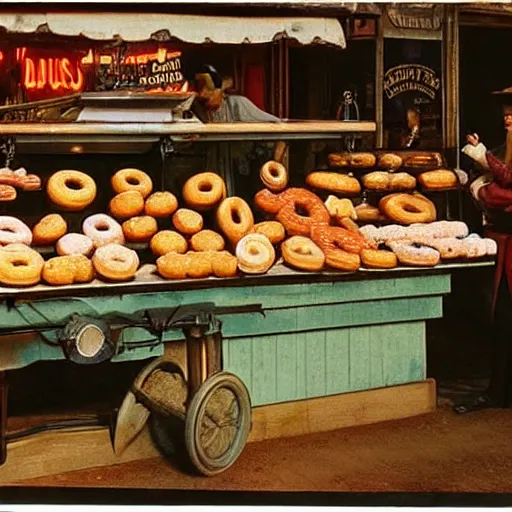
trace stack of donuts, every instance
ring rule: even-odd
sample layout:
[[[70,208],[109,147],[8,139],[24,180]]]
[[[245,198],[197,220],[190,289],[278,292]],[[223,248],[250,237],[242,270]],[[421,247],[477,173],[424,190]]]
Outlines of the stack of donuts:
[[[164,279],[225,278],[243,274],[265,274],[280,260],[294,269],[317,272],[328,268],[351,273],[361,268],[392,268],[401,265],[432,266],[444,260],[471,259],[494,255],[497,249],[493,242],[468,233],[467,225],[457,222],[435,222],[435,209],[424,195],[394,192],[381,198],[379,206],[389,219],[395,219],[397,224],[378,227],[372,224],[360,227],[356,223],[361,211],[348,196],[360,193],[361,185],[354,177],[327,171],[315,171],[306,177],[306,188],[288,187],[288,170],[281,164],[270,160],[260,169],[260,176],[264,188],[254,195],[254,209],[241,197],[227,197],[225,181],[215,172],[201,172],[189,178],[181,189],[182,205],[170,191],[155,191],[151,177],[141,170],[131,168],[118,170],[111,178],[112,195],[106,213],[96,213],[82,219],[80,232],[68,232],[68,223],[62,213],[51,213],[40,219],[31,229],[19,219],[0,215],[0,283],[9,286],[31,286],[41,282],[56,286],[90,282],[96,278],[105,281],[123,282],[134,279],[142,262],[137,249],[149,250],[154,260],[156,272]],[[53,174],[46,184],[47,195],[54,205],[64,212],[84,212],[97,198],[97,184],[88,174],[64,169]],[[363,155],[350,161],[350,165],[376,165],[379,160],[372,154]],[[35,246],[54,247],[57,255],[45,261]],[[322,190],[331,193],[325,201],[312,190]],[[389,159],[389,165],[398,166],[397,160]],[[255,216],[263,217],[261,222],[255,222]]]
[[[448,190],[458,186],[458,179],[454,171],[444,168],[443,159],[439,153],[421,152],[403,152],[399,153],[381,152],[374,153],[362,152],[358,153],[332,153],[327,157],[331,170],[313,172],[307,176],[307,184],[312,188],[354,198],[356,204],[356,217],[359,224],[374,223],[394,223],[407,224],[432,222],[436,220],[436,207],[432,201],[417,191],[419,185],[424,193]],[[356,199],[362,192],[362,201]]]

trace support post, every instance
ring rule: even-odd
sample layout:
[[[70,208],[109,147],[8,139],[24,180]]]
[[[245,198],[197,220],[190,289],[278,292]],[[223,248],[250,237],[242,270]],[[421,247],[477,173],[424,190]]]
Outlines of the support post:
[[[7,454],[7,444],[6,440],[7,422],[7,408],[8,392],[7,375],[5,371],[1,371],[0,374],[0,465],[4,464],[6,460]]]

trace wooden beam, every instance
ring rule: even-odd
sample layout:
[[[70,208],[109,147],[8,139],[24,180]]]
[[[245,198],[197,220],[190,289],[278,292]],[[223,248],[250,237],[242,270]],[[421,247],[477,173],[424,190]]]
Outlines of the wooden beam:
[[[428,380],[404,385],[257,407],[253,409],[253,424],[249,442],[253,442],[283,437],[289,437],[336,430],[341,428],[399,419],[432,412],[435,410],[436,397],[435,380]],[[0,469],[0,485],[38,477],[58,474],[87,468],[107,466],[137,460],[159,457],[159,452],[152,442],[148,429],[144,430],[120,457],[114,454],[108,429],[102,429],[44,433],[9,444],[7,461]]]

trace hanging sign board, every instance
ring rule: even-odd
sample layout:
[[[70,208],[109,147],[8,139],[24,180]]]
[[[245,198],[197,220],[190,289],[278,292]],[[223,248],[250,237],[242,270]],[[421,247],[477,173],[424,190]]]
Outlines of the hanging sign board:
[[[437,75],[435,70],[419,64],[406,64],[395,66],[387,70],[384,76],[384,92],[389,100],[400,94],[408,92],[416,92],[424,95],[431,100],[435,100],[441,85],[441,80]]]
[[[442,18],[444,5],[440,4],[408,4],[385,6],[382,18],[382,24],[383,34],[385,38],[426,39],[441,40],[442,36]]]

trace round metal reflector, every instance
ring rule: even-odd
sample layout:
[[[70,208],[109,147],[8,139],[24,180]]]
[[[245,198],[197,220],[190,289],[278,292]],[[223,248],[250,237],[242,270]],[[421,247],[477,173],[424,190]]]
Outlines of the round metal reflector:
[[[78,332],[76,336],[76,348],[80,355],[90,358],[96,356],[101,349],[105,341],[105,334],[98,326],[91,324],[85,324]]]

